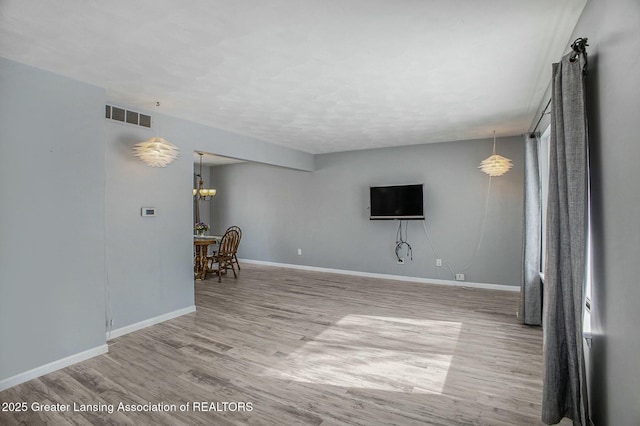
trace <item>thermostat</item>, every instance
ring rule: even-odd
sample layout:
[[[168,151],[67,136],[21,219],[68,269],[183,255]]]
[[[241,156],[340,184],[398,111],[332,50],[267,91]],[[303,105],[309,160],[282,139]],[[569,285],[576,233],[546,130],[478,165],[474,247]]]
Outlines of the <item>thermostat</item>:
[[[154,207],[142,207],[141,210],[141,216],[156,216],[156,208]]]

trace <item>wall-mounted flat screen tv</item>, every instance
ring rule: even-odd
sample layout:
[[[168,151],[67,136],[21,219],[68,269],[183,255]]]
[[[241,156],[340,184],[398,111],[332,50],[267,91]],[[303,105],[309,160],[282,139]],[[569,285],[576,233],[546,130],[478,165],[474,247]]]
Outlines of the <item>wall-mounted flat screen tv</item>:
[[[370,220],[386,220],[399,219],[403,220],[416,219],[424,219],[423,194],[423,184],[412,184],[408,185],[400,185],[374,186],[370,187]]]

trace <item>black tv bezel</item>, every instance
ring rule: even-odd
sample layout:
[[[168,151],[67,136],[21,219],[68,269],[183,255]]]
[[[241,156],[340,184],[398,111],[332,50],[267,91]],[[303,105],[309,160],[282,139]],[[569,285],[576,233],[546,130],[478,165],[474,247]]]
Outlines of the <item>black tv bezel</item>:
[[[400,184],[378,185],[369,185],[369,219],[372,220],[425,220],[424,211],[424,183],[409,183],[407,184]],[[374,188],[397,187],[409,187],[412,186],[418,186],[421,188],[422,204],[422,215],[394,215],[374,216],[372,215],[371,200],[371,190]]]

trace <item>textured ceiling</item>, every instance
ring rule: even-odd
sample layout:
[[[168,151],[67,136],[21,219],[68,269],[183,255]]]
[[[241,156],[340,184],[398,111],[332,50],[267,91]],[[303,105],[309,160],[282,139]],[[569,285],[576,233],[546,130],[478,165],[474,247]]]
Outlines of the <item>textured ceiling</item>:
[[[490,137],[495,128],[499,137],[518,134],[528,130],[549,82],[551,65],[568,49],[569,38],[586,0],[231,0],[134,0],[87,1],[83,0],[0,0],[0,55],[106,88],[109,101],[152,110],[157,100],[162,102],[161,112],[312,153],[321,153],[370,148]]]

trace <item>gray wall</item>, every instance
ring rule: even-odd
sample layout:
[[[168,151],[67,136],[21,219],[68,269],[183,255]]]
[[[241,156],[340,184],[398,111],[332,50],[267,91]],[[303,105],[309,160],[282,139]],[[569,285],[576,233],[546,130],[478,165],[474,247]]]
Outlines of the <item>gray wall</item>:
[[[212,202],[212,221],[218,234],[231,224],[239,225],[244,231],[240,251],[241,258],[367,272],[452,280],[453,276],[446,267],[437,268],[432,250],[428,243],[421,221],[408,221],[408,240],[413,249],[413,260],[398,266],[394,252],[398,221],[372,221],[368,219],[368,186],[382,184],[424,183],[426,224],[438,256],[453,266],[454,272],[465,272],[467,281],[519,286],[521,276],[523,151],[522,137],[498,139],[498,152],[512,159],[516,166],[504,176],[492,179],[484,237],[478,257],[473,256],[479,240],[485,200],[489,178],[477,169],[479,162],[491,154],[492,140],[476,140],[316,155],[316,172],[309,173],[253,164],[230,165],[212,168],[212,181],[219,193]],[[302,256],[297,255],[297,248],[302,248]],[[473,264],[463,269],[473,258]]]
[[[107,257],[109,296],[107,311],[115,329],[194,305],[192,260],[193,208],[192,196],[194,165],[192,151],[197,150],[264,163],[273,161],[279,165],[305,170],[313,168],[313,155],[273,145],[257,140],[151,111],[131,108],[152,115],[152,130],[104,119],[106,130],[106,195]],[[180,157],[166,168],[153,168],[145,165],[132,155],[132,148],[136,143],[157,135],[162,136],[180,148]],[[140,217],[140,207],[157,207],[157,217]],[[203,168],[205,184],[208,180],[207,169]],[[209,215],[205,204],[201,213]]]
[[[148,111],[153,117],[153,131],[104,119],[105,94],[103,89],[0,58],[0,270],[0,381],[105,343],[106,318],[113,320],[113,328],[124,327],[193,305],[192,238],[192,219],[193,151],[198,150],[303,170],[313,170],[314,162],[311,154],[280,147],[247,137]],[[132,156],[133,145],[154,135],[156,131],[181,148],[181,157],[166,168],[156,169],[144,165]],[[141,218],[140,207],[157,207],[159,215],[153,218]]]
[[[104,181],[104,146],[103,105],[104,93],[102,89],[0,58],[0,347],[0,380],[79,352],[105,344]]]
[[[589,69],[587,82],[592,169],[592,183],[594,234],[594,276],[592,304],[592,328],[594,336],[591,352],[591,371],[592,411],[596,425],[640,425],[640,294],[638,253],[640,245],[640,168],[637,163],[640,156],[637,127],[640,114],[640,3],[636,0],[594,1],[588,2],[572,38],[589,37]]]
[[[145,165],[132,155],[132,145],[155,135],[157,129],[162,127],[162,136],[180,147],[182,142],[161,117],[155,116],[154,129],[150,130],[103,119],[106,129],[106,220],[107,242],[106,250],[109,288],[108,314],[115,329],[194,305],[193,276],[191,267],[192,225],[191,195],[193,166],[190,151],[183,152],[181,159],[164,168],[153,168]],[[141,207],[157,207],[157,217],[141,217]]]

